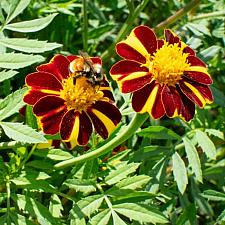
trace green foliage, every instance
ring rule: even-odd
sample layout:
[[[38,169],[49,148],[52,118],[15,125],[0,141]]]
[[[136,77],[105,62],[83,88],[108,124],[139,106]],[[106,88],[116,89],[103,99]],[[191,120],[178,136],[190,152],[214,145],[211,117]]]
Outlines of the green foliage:
[[[5,122],[1,122],[0,124],[4,131],[7,136],[12,139],[20,142],[29,143],[44,143],[48,141],[43,137],[43,135],[37,132],[31,128],[26,125],[24,125],[20,123]]]
[[[189,225],[202,224],[225,224],[225,196],[224,192],[225,182],[225,143],[224,139],[225,125],[225,103],[224,22],[224,2],[220,0],[186,1],[165,1],[151,0],[135,1],[131,0],[105,1],[99,0],[95,1],[43,0],[0,0],[0,141],[0,224],[57,225],[126,225],[155,224]],[[181,37],[181,39],[195,50],[197,55],[206,63],[213,80],[212,90],[215,102],[202,109],[196,108],[196,114],[193,120],[187,123],[180,119],[172,119],[164,117],[156,121],[149,119],[135,132],[128,134],[129,138],[116,147],[110,148],[111,152],[84,160],[85,156],[100,149],[119,137],[127,128],[134,115],[131,105],[131,94],[123,96],[108,74],[111,65],[120,59],[115,54],[115,44],[126,37],[133,27],[142,24],[152,27],[160,39],[163,34],[163,28],[170,28]],[[76,147],[69,152],[66,143],[55,146],[50,144],[60,139],[59,135],[44,135],[38,128],[38,122],[32,111],[32,106],[26,106],[25,113],[19,113],[24,106],[23,97],[28,88],[24,88],[26,75],[35,71],[35,66],[47,62],[54,54],[75,55],[84,48],[90,56],[102,56],[104,71],[113,90],[114,96],[123,116],[121,124],[107,140],[102,140],[95,133],[87,147]],[[191,2],[197,2],[194,8],[177,17],[177,12]],[[87,28],[84,24],[83,2],[87,2]],[[66,165],[71,160],[78,160],[63,169],[60,165]]]
[[[188,183],[188,180],[187,173],[185,165],[183,161],[177,152],[175,152],[172,157],[173,167],[173,172],[175,181],[176,180],[179,191],[183,194],[185,190]]]

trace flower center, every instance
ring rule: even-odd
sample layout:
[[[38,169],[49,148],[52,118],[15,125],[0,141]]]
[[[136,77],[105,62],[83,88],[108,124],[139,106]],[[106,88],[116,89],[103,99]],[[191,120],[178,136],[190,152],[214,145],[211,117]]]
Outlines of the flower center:
[[[187,61],[187,56],[188,58],[189,53],[183,53],[184,46],[178,47],[178,43],[172,44],[167,43],[169,42],[165,42],[163,46],[155,52],[155,53],[151,58],[149,64],[149,70],[153,75],[154,79],[159,83],[161,84],[165,84],[171,86],[175,86],[182,78],[183,73],[184,71],[189,69],[190,66]]]
[[[74,81],[74,77],[70,76],[68,79],[64,79],[63,82],[63,90],[61,90],[60,95],[66,102],[67,108],[68,110],[73,109],[80,112],[82,111],[86,111],[88,107],[89,107],[94,103],[99,100],[105,100],[105,97],[103,97],[103,92],[99,90],[99,86],[96,86],[89,82],[87,78],[83,76],[82,76],[78,78]]]

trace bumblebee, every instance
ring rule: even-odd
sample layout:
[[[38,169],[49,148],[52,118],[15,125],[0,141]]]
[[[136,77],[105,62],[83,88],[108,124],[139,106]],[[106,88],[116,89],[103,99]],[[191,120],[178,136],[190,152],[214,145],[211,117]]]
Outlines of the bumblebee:
[[[92,61],[89,56],[86,52],[79,51],[79,55],[80,53],[81,57],[75,59],[70,63],[69,68],[70,71],[73,75],[73,80],[74,86],[76,83],[76,79],[82,76],[86,77],[88,81],[89,82],[94,86],[98,86],[103,80],[103,76],[101,67],[97,68],[94,66]]]

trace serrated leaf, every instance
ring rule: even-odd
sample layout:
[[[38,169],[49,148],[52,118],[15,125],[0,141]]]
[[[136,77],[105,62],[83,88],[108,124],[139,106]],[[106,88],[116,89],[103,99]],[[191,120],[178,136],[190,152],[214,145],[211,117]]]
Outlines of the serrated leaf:
[[[24,188],[31,190],[33,190],[43,192],[57,194],[58,192],[53,186],[46,181],[42,180],[37,181],[33,180],[30,180],[24,177],[19,177],[11,180],[17,187]]]
[[[35,223],[34,223],[23,216],[17,213],[14,213],[12,210],[10,213],[10,217],[14,223],[12,224],[19,225],[35,225]]]
[[[5,21],[5,16],[4,18],[2,7],[0,3],[0,22],[3,24]]]
[[[188,138],[184,137],[183,140],[185,146],[185,150],[188,158],[189,164],[191,166],[192,170],[193,171],[195,175],[197,180],[201,182],[202,182],[202,173],[200,160],[196,149],[194,145],[192,143]]]
[[[71,220],[70,221],[70,225],[86,225],[85,218],[85,216],[76,203],[73,203],[73,207],[70,211],[70,216]]]
[[[179,154],[176,152],[175,152],[172,157],[173,165],[173,170],[174,178],[177,183],[178,188],[181,193],[183,194],[185,190],[188,183],[187,173],[185,165]]]
[[[91,214],[97,210],[98,210],[98,209],[102,203],[102,202],[104,199],[104,195],[100,194],[101,195],[95,195],[86,197],[81,200],[77,202],[77,204],[82,211],[86,216],[90,217]]]
[[[25,171],[24,169],[20,174],[20,177],[25,177],[30,180],[45,180],[50,178],[50,177],[47,173],[40,171],[30,169],[32,168],[26,169],[25,167]]]
[[[124,202],[139,202],[144,201],[148,199],[154,198],[157,196],[155,195],[145,191],[136,191],[128,189],[122,189],[114,188],[114,187],[105,192],[107,195],[113,197],[114,201]]]
[[[186,207],[185,207],[183,212],[178,218],[176,222],[176,225],[193,224],[193,225],[196,224],[196,217],[197,219],[196,213],[196,209],[195,204],[191,204]],[[190,223],[187,222],[189,221]]]
[[[112,210],[113,225],[126,225],[126,223],[118,216],[116,212]]]
[[[207,135],[203,132],[199,130],[196,130],[196,138],[198,142],[198,143],[207,156],[211,159],[216,159],[216,149],[214,144]]]
[[[23,38],[2,38],[4,39],[0,39],[0,45],[16,50],[28,53],[41,53],[47,51],[53,50],[53,49],[61,47],[63,45],[56,43],[49,43],[46,41],[42,41],[29,39]]]
[[[152,159],[156,157],[162,158],[160,157],[165,154],[166,154],[166,152],[171,150],[171,147],[167,146],[163,146],[153,145],[151,146],[147,146],[143,147],[140,149],[134,152],[132,156],[131,154],[130,156],[132,160],[132,161],[139,162],[139,161]]]
[[[57,219],[52,216],[52,215],[46,207],[39,202],[34,199],[27,196],[19,195],[19,194],[14,197],[13,197],[15,202],[16,201],[19,208],[30,213],[30,215],[37,219],[38,222],[42,225],[53,225],[51,224],[57,225],[59,224]]]
[[[88,224],[89,225],[108,225],[108,222],[110,218],[111,214],[111,213],[110,209],[106,209],[104,210],[93,217],[91,219]]]
[[[55,194],[54,193],[51,197],[49,206],[49,210],[51,214],[55,217],[59,218],[63,216],[62,215],[61,211],[63,211],[63,208],[60,198]]]
[[[20,22],[8,24],[3,28],[14,31],[26,33],[29,32],[35,32],[41,30],[50,24],[57,14],[58,13],[54,13],[54,14],[39,19],[35,19],[33,20]]]
[[[50,149],[47,154],[46,157],[56,161],[59,161],[66,160],[74,157],[68,152],[64,151],[60,149]]]
[[[136,171],[136,170],[140,164],[138,163],[132,163],[128,164],[125,164],[115,170],[111,171],[107,177],[106,175],[105,182],[109,185],[110,185],[114,184],[123,179],[127,177],[127,175],[128,175]]]
[[[167,223],[168,221],[167,219],[161,212],[154,208],[148,206],[135,203],[121,203],[123,204],[114,205],[113,208],[115,211],[127,217],[132,220],[136,220],[142,223],[144,222],[155,223]]]
[[[17,74],[18,74],[18,72],[13,70],[4,71],[6,70],[0,72],[0,82],[1,82],[10,78],[11,78]]]
[[[72,189],[76,189],[74,190],[82,192],[84,193],[88,193],[96,191],[95,182],[91,180],[85,180],[71,179],[67,179],[63,184]]]
[[[204,191],[202,195],[203,197],[209,199],[207,200],[218,201],[224,201],[225,203],[225,194],[217,191],[211,190],[208,190]]]
[[[29,173],[27,174],[22,174],[22,176],[11,179],[11,182],[15,184],[17,187],[31,189],[29,190],[34,190],[42,192],[53,193],[58,193],[56,189],[50,184],[49,183],[49,182],[41,179],[47,179],[45,178],[47,174],[46,173],[42,172],[41,171],[40,177],[38,173],[35,173],[38,175],[35,178],[34,174]],[[44,178],[42,174],[46,174],[44,176]],[[30,171],[29,169],[28,171]]]
[[[217,137],[223,140],[224,140],[224,136],[223,132],[220,131],[215,129],[206,129],[205,131],[210,135],[216,136]]]
[[[46,157],[53,160],[58,161],[66,160],[74,157],[68,152],[64,151],[60,149],[42,149],[41,152],[38,148],[34,153],[36,155],[40,157]]]
[[[32,64],[39,62],[44,61],[44,57],[43,57],[39,55],[33,55],[18,53],[2,53],[4,54],[0,54],[0,66],[1,68],[10,69],[16,69],[23,68]]]
[[[137,132],[137,135],[143,137],[151,138],[156,139],[162,139],[179,140],[181,138],[180,136],[171,130],[166,128],[162,126],[150,126],[150,127],[140,130],[142,131]]]
[[[121,189],[130,189],[134,190],[140,188],[144,186],[149,182],[151,178],[149,176],[145,175],[137,175],[139,176],[134,176],[126,178],[121,181],[115,185],[117,187]]]
[[[48,161],[50,160],[45,160],[41,159],[43,160],[33,160],[26,163],[26,166],[32,167],[38,169],[52,171],[54,168],[53,164],[50,162]]]
[[[24,93],[25,93],[27,89],[26,88],[18,90],[13,93],[9,95],[4,99],[0,102],[0,121],[4,119],[9,117],[20,110],[25,104],[22,99],[23,99]]]
[[[209,30],[206,26],[202,24],[198,24],[192,23],[189,22],[186,26],[195,34],[198,36],[202,34],[204,34],[210,36],[211,36],[211,34]]]
[[[6,135],[14,140],[25,143],[43,143],[47,142],[43,135],[37,132],[33,129],[27,126],[28,125],[24,125],[21,123],[3,122],[0,123]]]
[[[10,2],[10,6],[8,15],[6,20],[6,24],[10,22],[12,20],[24,10],[29,4],[31,0],[14,0]]]
[[[225,209],[224,209],[217,219],[217,222],[223,222],[225,221]],[[221,223],[221,224],[222,224],[223,223]]]
[[[215,55],[217,55],[219,51],[222,51],[222,48],[220,46],[214,45],[212,46],[209,47],[209,48],[202,50],[199,54],[201,55],[201,59],[202,57],[204,61],[208,61],[212,59]]]

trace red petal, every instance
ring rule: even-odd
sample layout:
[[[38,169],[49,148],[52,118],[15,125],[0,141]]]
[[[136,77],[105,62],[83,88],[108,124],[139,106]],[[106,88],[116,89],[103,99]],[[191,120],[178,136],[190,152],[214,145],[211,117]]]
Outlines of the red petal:
[[[188,64],[189,63],[192,65],[190,66],[195,66],[206,67],[206,64],[198,58],[196,56],[190,55],[187,57]]]
[[[189,55],[191,55],[195,56],[196,55],[194,50],[188,46],[187,46],[183,49],[183,53],[189,53]]]
[[[195,104],[185,96],[179,88],[176,90],[179,92],[182,102],[182,104],[180,110],[180,115],[185,121],[189,121],[194,117],[195,111]]]
[[[59,91],[63,89],[61,82],[53,75],[49,73],[43,72],[37,72],[30,74],[26,76],[26,81],[25,79],[26,84],[32,88],[32,89],[45,90],[50,90],[50,94],[51,94],[51,90],[59,92]]]
[[[121,82],[121,89],[122,93],[131,93],[136,91],[142,88],[146,85],[151,81],[152,77],[149,73],[146,73],[146,75],[141,77],[130,80],[126,80]]]
[[[81,57],[79,56],[74,55],[70,55],[65,57],[70,61],[68,62],[71,62],[76,59]]]
[[[183,93],[192,101],[202,108],[206,103],[210,103],[213,101],[213,97],[211,91],[207,85],[199,84],[200,83],[191,82],[187,80],[183,80],[183,81],[179,83],[179,85]]]
[[[92,107],[93,108],[89,108],[87,112],[92,121],[94,125],[94,127],[97,133],[104,138],[107,138],[111,132],[115,129],[116,125],[120,122],[121,118],[121,115],[117,107],[116,107],[108,102],[101,101],[97,101]]]
[[[90,57],[90,58],[93,63],[93,64],[97,64],[102,65],[102,61],[100,57]]]
[[[33,90],[29,90],[25,95],[23,99],[24,102],[30,105],[34,105],[37,101],[41,99],[41,98],[46,96],[49,95],[49,94],[41,92],[38,90],[39,91]]]
[[[66,108],[65,102],[62,98],[55,96],[49,96],[49,95],[45,97],[40,99],[34,106],[33,111],[34,112],[36,116],[45,116],[47,114],[53,114],[59,111],[61,111],[62,108]]]
[[[167,42],[170,44],[179,43],[180,41],[179,37],[170,30],[169,29],[165,29],[164,32],[165,37]]]
[[[41,98],[34,106],[33,110],[34,114],[40,118],[40,120],[44,133],[53,135],[59,132],[59,126],[61,122],[63,116],[66,112],[67,110],[63,99],[60,98],[55,96],[48,96]]]
[[[136,27],[133,31],[135,35],[146,49],[151,55],[156,51],[157,47],[157,41],[155,33],[154,34],[153,30],[146,26],[141,25],[141,26]]]
[[[42,71],[50,73],[54,75],[61,81],[63,79],[67,78],[69,75],[69,61],[65,56],[61,55],[57,55],[53,57],[49,63],[38,66],[37,69],[38,71]]]
[[[115,126],[120,122],[121,118],[121,114],[117,107],[112,104],[108,102],[102,101],[97,101],[93,106],[92,104],[92,108],[97,110],[101,112],[106,116],[113,122]]]
[[[80,114],[78,111],[70,110],[64,116],[61,123],[60,132],[61,136],[64,141],[69,141],[74,140],[80,145],[85,145],[88,143],[90,136],[92,132],[92,125],[90,120],[88,116],[83,112]]]
[[[168,117],[174,117],[179,115],[180,114],[181,106],[182,104],[180,95],[177,91],[176,88],[171,86],[169,87],[166,85],[165,85],[162,92],[162,99],[165,110]]]
[[[160,49],[164,44],[164,40],[162,39],[158,39],[157,42],[157,49]]]
[[[122,58],[130,60],[134,60],[140,63],[144,63],[143,64],[146,62],[146,58],[136,50],[127,44],[122,42],[116,45],[116,49],[118,56],[119,54]]]
[[[186,77],[192,80],[202,84],[208,85],[212,84],[212,80],[210,76],[207,74],[202,72],[194,71],[185,71],[184,74]]]
[[[110,71],[110,75],[113,76],[113,79],[121,80],[123,78],[130,75],[131,73],[138,72],[148,72],[148,68],[143,66],[141,68],[141,65],[137,62],[130,60],[122,60],[113,65]]]
[[[143,113],[145,112],[149,112],[152,117],[156,119],[157,119],[161,117],[165,114],[165,111],[162,102],[161,97],[162,87],[158,84],[154,83],[156,82],[154,81],[149,84],[148,84],[143,88],[133,93],[132,102],[133,109],[137,112]]]
[[[112,101],[114,101],[114,99],[113,95],[111,91],[111,89],[108,82],[105,80],[107,79],[103,79],[101,82],[99,90],[103,92],[105,98],[106,97],[108,98]]]

